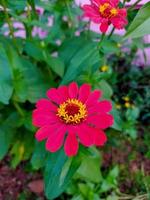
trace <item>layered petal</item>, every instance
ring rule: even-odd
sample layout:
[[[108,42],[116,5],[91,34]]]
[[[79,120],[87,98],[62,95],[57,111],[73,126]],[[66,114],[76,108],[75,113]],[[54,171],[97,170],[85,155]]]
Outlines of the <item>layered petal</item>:
[[[60,95],[59,94],[57,89],[53,88],[52,88],[47,91],[47,95],[49,99],[57,104],[59,104],[63,101]]]
[[[112,115],[108,114],[101,114],[97,115],[93,115],[89,116],[88,117],[86,121],[88,124],[93,125],[98,128],[103,129],[105,129],[111,126],[112,126],[113,122],[113,118]]]
[[[55,123],[59,121],[57,116],[56,115],[45,110],[44,112],[42,111],[41,113],[41,111],[37,109],[33,111],[32,116],[32,121],[33,125],[38,126],[36,127],[41,127],[47,125],[49,125]]]
[[[97,146],[102,146],[106,143],[107,139],[107,137],[105,133],[103,133],[105,132],[100,129],[95,128],[93,131],[94,137],[94,144]]]
[[[95,113],[105,113],[109,112],[112,108],[112,106],[111,102],[107,100],[102,100],[104,101],[101,101],[95,104],[91,107],[88,109],[88,113],[90,114]]]
[[[80,87],[79,91],[79,95],[78,99],[84,103],[86,101],[90,94],[91,86],[88,84],[84,84]]]
[[[47,99],[43,99],[45,98],[38,100],[36,104],[37,109],[40,110],[46,110],[56,112],[57,108],[57,106],[52,103],[52,102]]]
[[[119,11],[118,15],[120,15],[122,17],[126,17],[127,15],[127,10],[124,8],[117,10]]]
[[[55,152],[59,150],[63,144],[64,138],[65,135],[67,130],[66,126],[62,126],[57,129],[51,134],[50,134],[46,143],[46,149],[51,152]]]
[[[103,22],[102,22],[100,26],[100,30],[103,34],[104,33],[107,31],[108,27],[109,26],[107,21]]]
[[[77,98],[78,94],[78,87],[77,83],[73,82],[69,85],[69,97],[72,98]]]
[[[59,96],[61,96],[62,102],[66,101],[69,97],[68,87],[66,86],[60,86],[58,89]]]
[[[92,5],[93,4],[96,4],[98,7],[101,3],[101,0],[91,0]]]
[[[76,133],[75,132],[71,130],[70,132],[69,130],[69,132],[66,139],[64,146],[64,148],[66,155],[71,156],[75,156],[77,154],[79,145],[78,146],[78,141],[76,137]]]
[[[91,128],[85,124],[80,125],[77,129],[77,134],[81,143],[82,144],[87,147],[91,146],[92,144],[93,146],[93,135],[91,131]]]
[[[111,19],[111,21],[115,28],[120,29],[124,28],[124,26],[126,26],[128,22],[126,19],[126,18],[121,17],[117,16],[119,17],[115,17]]]
[[[85,102],[88,108],[89,107],[91,106],[98,101],[102,94],[103,93],[99,90],[96,90],[92,92],[89,96],[86,102]]]
[[[48,138],[50,134],[53,134],[53,131],[54,133],[57,128],[58,126],[59,128],[60,124],[52,124],[54,125],[49,125],[41,127],[38,131],[37,131],[35,136],[38,141],[41,141]]]
[[[82,8],[84,10],[85,14],[90,15],[91,17],[94,16],[92,17],[96,16],[95,17],[100,15],[98,9],[98,7],[97,6],[85,4]]]

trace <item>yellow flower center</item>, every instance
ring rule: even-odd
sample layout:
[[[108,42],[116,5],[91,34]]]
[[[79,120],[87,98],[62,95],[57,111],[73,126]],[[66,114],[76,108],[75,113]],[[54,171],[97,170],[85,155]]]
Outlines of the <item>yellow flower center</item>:
[[[116,16],[118,14],[118,10],[116,8],[112,8],[110,11],[110,12],[112,16]]]
[[[108,3],[104,3],[104,4],[99,6],[99,12],[103,15],[107,14],[105,12],[110,6],[110,4]]]
[[[107,18],[113,17],[117,15],[118,13],[118,9],[114,8],[112,8],[112,6],[108,3],[104,3],[104,4],[99,6],[99,11],[102,16],[102,17]]]
[[[86,118],[87,114],[87,109],[85,104],[84,104],[80,101],[76,99],[69,99],[67,100],[63,103],[59,105],[57,112],[57,114],[61,119],[62,120],[67,124],[78,124],[80,123]]]

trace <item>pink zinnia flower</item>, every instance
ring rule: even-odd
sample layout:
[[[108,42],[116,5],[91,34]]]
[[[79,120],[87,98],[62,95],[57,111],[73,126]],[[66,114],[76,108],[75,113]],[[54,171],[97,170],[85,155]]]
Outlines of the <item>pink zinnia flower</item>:
[[[122,29],[128,23],[126,18],[127,16],[127,12],[125,8],[121,8],[121,10],[118,6],[119,1],[117,0],[90,0],[91,4],[84,4],[82,8],[84,12],[84,16],[90,18],[91,20],[92,21],[98,24],[101,24],[100,27],[101,32],[105,33],[107,30],[109,25],[111,24],[117,29]]]
[[[38,141],[43,141],[41,140],[47,139],[46,144],[46,149],[51,152],[55,152],[60,149],[64,142],[64,148],[65,152],[68,156],[72,156],[77,154],[78,150],[78,142],[87,147],[94,145],[101,146],[105,143],[107,139],[105,134],[103,130],[109,127],[113,124],[113,117],[108,113],[112,108],[111,103],[107,100],[98,101],[102,94],[101,91],[97,90],[90,92],[90,85],[84,84],[79,88],[75,82],[73,82],[68,86],[61,86],[57,89],[53,88],[47,91],[48,99],[41,99],[36,103],[36,108],[33,112],[33,124],[40,128],[37,132],[35,136]]]

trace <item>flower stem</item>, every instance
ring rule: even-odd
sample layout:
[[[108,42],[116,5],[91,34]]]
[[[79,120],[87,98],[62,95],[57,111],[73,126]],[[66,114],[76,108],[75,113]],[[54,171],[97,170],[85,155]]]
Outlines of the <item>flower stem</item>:
[[[31,7],[35,18],[38,19],[38,14],[37,14],[35,5],[34,1],[30,0],[28,0],[28,3]]]
[[[110,39],[115,30],[115,28],[113,27],[109,35],[108,34],[108,39]]]
[[[123,0],[122,8],[123,6],[124,8],[126,1],[127,0]]]
[[[4,0],[0,0],[3,2],[1,2],[4,9],[5,17],[6,17],[6,21],[8,25],[11,37],[12,37],[14,45],[15,46],[17,51],[19,52],[18,47],[16,41],[16,39],[14,33],[13,25],[10,17],[9,16],[6,4],[6,1]]]
[[[105,34],[103,33],[100,40],[99,44],[98,45],[99,50],[100,49],[103,41],[105,37]]]
[[[130,11],[135,8],[138,3],[142,1],[143,0],[138,0],[127,10]]]
[[[13,101],[14,106],[22,118],[23,116],[24,118],[24,112],[17,102]]]
[[[70,23],[71,28],[73,25],[73,19],[72,14],[70,8],[70,4],[69,6],[68,0],[65,1],[65,2],[67,9]]]

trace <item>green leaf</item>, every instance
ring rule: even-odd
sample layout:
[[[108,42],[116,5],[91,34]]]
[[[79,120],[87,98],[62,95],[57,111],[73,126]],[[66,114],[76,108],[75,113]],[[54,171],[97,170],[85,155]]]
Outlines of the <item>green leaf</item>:
[[[54,57],[50,56],[50,54],[43,46],[42,48],[42,44],[36,43],[32,41],[32,42],[27,41],[24,49],[28,55],[32,56],[35,60],[40,61],[45,61],[48,66],[49,67],[58,75],[61,77],[63,76],[65,67],[64,62],[58,57]]]
[[[39,42],[37,43],[33,42],[35,41],[29,42],[31,41],[26,41],[24,48],[25,52],[36,60],[39,61],[43,61],[44,59],[43,49],[42,48]]]
[[[24,132],[22,138],[19,137],[19,140],[17,137],[17,139],[13,146],[12,147],[11,151],[10,152],[12,156],[11,165],[14,168],[16,168],[19,163],[24,160],[28,160],[30,157],[33,150],[33,143],[34,139],[30,132]]]
[[[117,178],[119,174],[119,170],[118,166],[116,166],[112,169],[111,170],[108,174],[106,178],[104,180],[101,186],[100,191],[101,193],[106,192],[113,188],[116,188],[117,186]]]
[[[45,192],[48,199],[54,199],[58,196],[64,191],[70,180],[79,166],[80,164],[80,162],[77,157],[73,157],[69,159],[65,154],[63,149],[62,149],[55,153],[51,153],[48,158],[46,165],[45,172]]]
[[[50,84],[51,83],[47,81],[44,76],[39,69],[28,60],[20,56],[15,50],[11,44],[11,42],[9,45],[9,42],[2,38],[0,38],[1,41],[6,50],[8,56],[12,71],[13,77],[14,92],[14,96],[16,101],[24,102],[27,100],[33,103],[37,101],[40,98],[45,96],[45,91],[49,88]]]
[[[78,169],[76,177],[83,177],[83,179],[88,179],[86,180],[91,181],[97,183],[98,183],[102,180],[102,176],[100,172],[100,155],[99,150],[98,152],[95,148],[93,151],[93,155],[88,156],[86,155],[82,156],[82,163],[79,169]]]
[[[126,34],[124,38],[126,39],[129,38],[136,38],[141,37],[145,35],[150,34],[150,13],[149,15],[150,11],[150,2],[149,2],[143,6],[139,11],[129,27]]]
[[[8,103],[13,91],[12,76],[11,70],[8,58],[6,53],[2,45],[0,43],[0,102],[5,103],[3,104],[8,104]]]
[[[96,47],[96,43],[91,42],[89,43],[90,42],[84,44],[83,48],[78,49],[78,50],[75,54],[71,59],[68,65],[66,72],[62,81],[61,84],[65,84],[69,83],[69,82],[74,80],[85,68],[91,65],[93,65],[99,61],[99,57],[98,52]]]
[[[8,0],[8,5],[10,9],[13,9],[18,11],[19,9],[20,11],[24,10],[27,4],[27,1],[25,0],[19,0],[11,1],[13,0]]]
[[[76,55],[79,50],[83,48],[82,47],[87,43],[87,39],[86,41],[85,38],[81,37],[77,37],[72,39],[66,40],[64,41],[62,45],[61,45],[59,49],[59,53],[60,57],[64,60],[65,65],[68,65],[71,60],[74,56],[75,55]]]
[[[49,57],[48,55],[46,61],[51,68],[55,73],[61,77],[63,77],[65,68],[65,66],[61,59],[57,57],[53,57],[49,55]]]
[[[113,110],[111,112],[112,116],[113,114],[114,119],[114,123],[112,127],[112,128],[117,130],[120,131],[122,130],[122,122],[119,111],[113,108]]]
[[[97,85],[98,89],[101,89],[103,93],[103,98],[106,99],[110,99],[111,95],[112,97],[113,91],[111,87],[108,83],[107,81],[103,80],[102,80],[98,83],[98,87]]]
[[[21,161],[22,160],[23,160],[24,151],[25,151],[23,142],[21,141],[17,141],[13,146],[10,153],[11,153],[13,157],[11,161],[11,164],[12,168],[16,168],[16,167]]]
[[[139,108],[134,106],[135,107],[133,107],[129,109],[128,108],[125,114],[127,119],[131,121],[132,121],[136,120],[139,116],[140,111]]]
[[[44,166],[47,154],[46,150],[45,149],[45,143],[43,142],[36,142],[35,148],[31,159],[31,163],[34,170],[35,169],[37,170]]]
[[[0,133],[0,160],[3,159],[3,158],[6,154],[7,153],[10,146],[13,138],[14,138],[15,132],[16,131],[15,128],[19,125],[17,124],[21,121],[18,119],[20,119],[17,113],[12,113],[0,126],[1,126]]]

